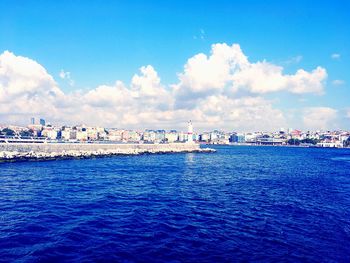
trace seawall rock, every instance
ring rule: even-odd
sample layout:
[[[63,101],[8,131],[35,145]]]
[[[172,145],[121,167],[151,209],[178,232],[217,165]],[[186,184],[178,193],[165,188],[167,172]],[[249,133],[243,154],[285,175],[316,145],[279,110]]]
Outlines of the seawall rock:
[[[181,143],[159,144],[129,144],[97,143],[0,143],[0,160],[46,160],[68,158],[85,158],[102,156],[121,155],[155,154],[160,153],[170,153],[193,152],[215,152],[215,150],[208,148],[200,148],[199,144]]]

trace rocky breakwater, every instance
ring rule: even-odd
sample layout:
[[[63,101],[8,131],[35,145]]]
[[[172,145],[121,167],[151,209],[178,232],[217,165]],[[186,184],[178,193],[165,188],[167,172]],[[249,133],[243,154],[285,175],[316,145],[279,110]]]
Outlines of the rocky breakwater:
[[[174,153],[182,153],[197,152],[206,153],[215,152],[215,150],[208,148],[202,148],[197,144],[178,143],[164,144],[129,144],[81,143],[0,143],[0,161],[40,160],[50,160],[76,158],[87,158],[104,156],[121,155],[157,154]]]

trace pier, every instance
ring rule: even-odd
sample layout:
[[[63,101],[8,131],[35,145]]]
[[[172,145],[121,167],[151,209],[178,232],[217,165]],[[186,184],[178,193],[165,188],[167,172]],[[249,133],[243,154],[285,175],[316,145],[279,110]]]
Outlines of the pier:
[[[52,142],[48,141],[39,143],[33,142],[22,142],[19,141],[15,142],[0,142],[0,160],[33,159],[54,159],[76,157],[89,157],[98,156],[121,155],[129,155],[165,153],[178,153],[201,152],[214,152],[215,150],[207,148],[201,148],[199,144],[193,143],[175,143],[153,144],[112,143],[92,142],[79,143],[59,142]]]

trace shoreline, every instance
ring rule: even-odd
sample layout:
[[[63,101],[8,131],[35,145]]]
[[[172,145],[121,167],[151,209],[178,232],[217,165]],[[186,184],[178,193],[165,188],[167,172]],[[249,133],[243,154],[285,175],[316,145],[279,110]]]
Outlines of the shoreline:
[[[284,147],[289,148],[287,147],[294,148],[310,148],[329,149],[350,149],[350,147],[329,147],[312,145],[278,145],[260,144],[252,144],[246,143],[248,144],[203,144],[201,145],[212,146],[236,146],[259,147]]]

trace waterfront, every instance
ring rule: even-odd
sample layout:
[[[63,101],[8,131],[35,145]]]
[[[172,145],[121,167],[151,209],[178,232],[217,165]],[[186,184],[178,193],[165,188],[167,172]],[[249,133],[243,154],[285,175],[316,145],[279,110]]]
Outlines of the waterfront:
[[[52,162],[0,163],[0,260],[5,261],[98,261],[168,261],[175,260],[187,262],[260,261],[307,261],[311,262],[330,261],[349,262],[350,232],[350,149],[323,149],[315,148],[212,146],[219,151],[213,154],[198,154],[194,153],[165,155],[118,156],[94,159],[74,160],[63,160]]]

